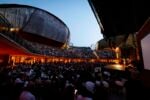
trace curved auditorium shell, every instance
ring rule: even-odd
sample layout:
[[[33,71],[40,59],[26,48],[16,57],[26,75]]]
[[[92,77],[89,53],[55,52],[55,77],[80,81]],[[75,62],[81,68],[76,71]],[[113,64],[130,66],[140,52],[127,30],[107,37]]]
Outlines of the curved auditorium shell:
[[[34,7],[25,5],[11,4],[1,4],[0,7],[0,14],[1,22],[0,26],[6,27],[6,26],[10,29],[8,30],[14,31],[24,38],[34,42],[37,42],[45,44],[59,47],[69,42],[70,37],[70,33],[68,28],[65,23],[55,16],[48,12],[44,10]],[[3,20],[5,23],[4,25],[2,22]]]

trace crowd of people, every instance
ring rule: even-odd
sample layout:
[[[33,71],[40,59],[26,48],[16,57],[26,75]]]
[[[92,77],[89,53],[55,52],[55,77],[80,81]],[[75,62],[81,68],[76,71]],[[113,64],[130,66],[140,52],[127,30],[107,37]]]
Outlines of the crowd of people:
[[[77,47],[73,46],[66,49],[66,48],[64,49],[56,48],[46,45],[33,42],[28,42],[30,41],[25,40],[28,45],[27,47],[33,48],[36,49],[31,51],[36,51],[32,53],[35,53],[48,56],[62,57],[75,58],[95,58],[93,59],[97,58],[97,56],[100,58],[115,58],[116,56],[114,51],[112,50],[93,50],[89,47]],[[96,56],[95,54],[96,52]]]
[[[141,85],[140,81],[131,79],[130,74],[129,74],[125,71],[110,70],[103,67],[107,64],[103,63],[66,63],[66,64],[58,62],[56,63],[37,63],[31,64],[19,63],[14,66],[9,65],[4,67],[0,67],[0,99],[3,100],[132,100],[129,98],[133,92],[135,92],[137,97],[137,93],[141,93],[136,88],[142,89],[142,85]],[[134,85],[133,82],[137,82]],[[135,99],[138,100],[140,99]]]
[[[124,71],[113,70],[105,68],[106,63],[86,62],[82,62],[78,63],[72,62],[66,63],[60,62],[42,63],[36,62],[32,64],[26,63],[20,63],[12,65],[0,66],[0,100],[135,100],[143,100],[144,88],[142,83],[139,79],[139,72],[130,72],[128,69]],[[116,58],[115,52],[110,50],[103,50],[99,51],[93,50],[89,47],[71,47],[67,49],[63,49],[55,48],[45,45],[37,43],[31,42],[20,37],[19,37],[14,33],[10,34],[6,31],[5,35],[12,39],[17,43],[33,53],[49,56],[61,57],[78,58]]]
[[[33,42],[29,42],[32,47],[35,48],[36,48],[36,49],[40,54],[49,56],[62,57],[77,58],[97,58],[97,56],[100,58],[115,58],[116,56],[114,51],[112,50],[93,50],[89,47],[78,47],[72,46],[66,49],[55,48],[50,46],[45,45]],[[96,52],[96,56],[95,54]]]

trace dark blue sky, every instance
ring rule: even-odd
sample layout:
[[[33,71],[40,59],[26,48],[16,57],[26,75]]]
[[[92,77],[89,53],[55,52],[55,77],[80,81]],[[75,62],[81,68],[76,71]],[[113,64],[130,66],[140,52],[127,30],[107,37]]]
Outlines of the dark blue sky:
[[[95,17],[89,5],[87,0],[0,0],[0,3],[11,3],[24,4],[34,6],[39,8],[44,9],[48,11],[53,14],[59,18],[69,27],[71,35],[71,43],[73,43],[75,47],[76,46],[90,46],[95,43],[102,38],[101,32]]]

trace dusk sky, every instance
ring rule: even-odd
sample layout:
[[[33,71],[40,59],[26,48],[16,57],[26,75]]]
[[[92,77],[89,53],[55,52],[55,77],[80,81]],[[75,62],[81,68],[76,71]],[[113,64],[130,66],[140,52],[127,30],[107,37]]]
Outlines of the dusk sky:
[[[34,6],[39,8],[44,9],[48,11],[53,14],[59,18],[69,27],[71,35],[71,43],[73,43],[75,47],[76,46],[90,46],[94,44],[99,40],[103,38],[99,27],[95,17],[89,5],[87,0],[0,0],[0,3],[13,3],[29,5]]]

